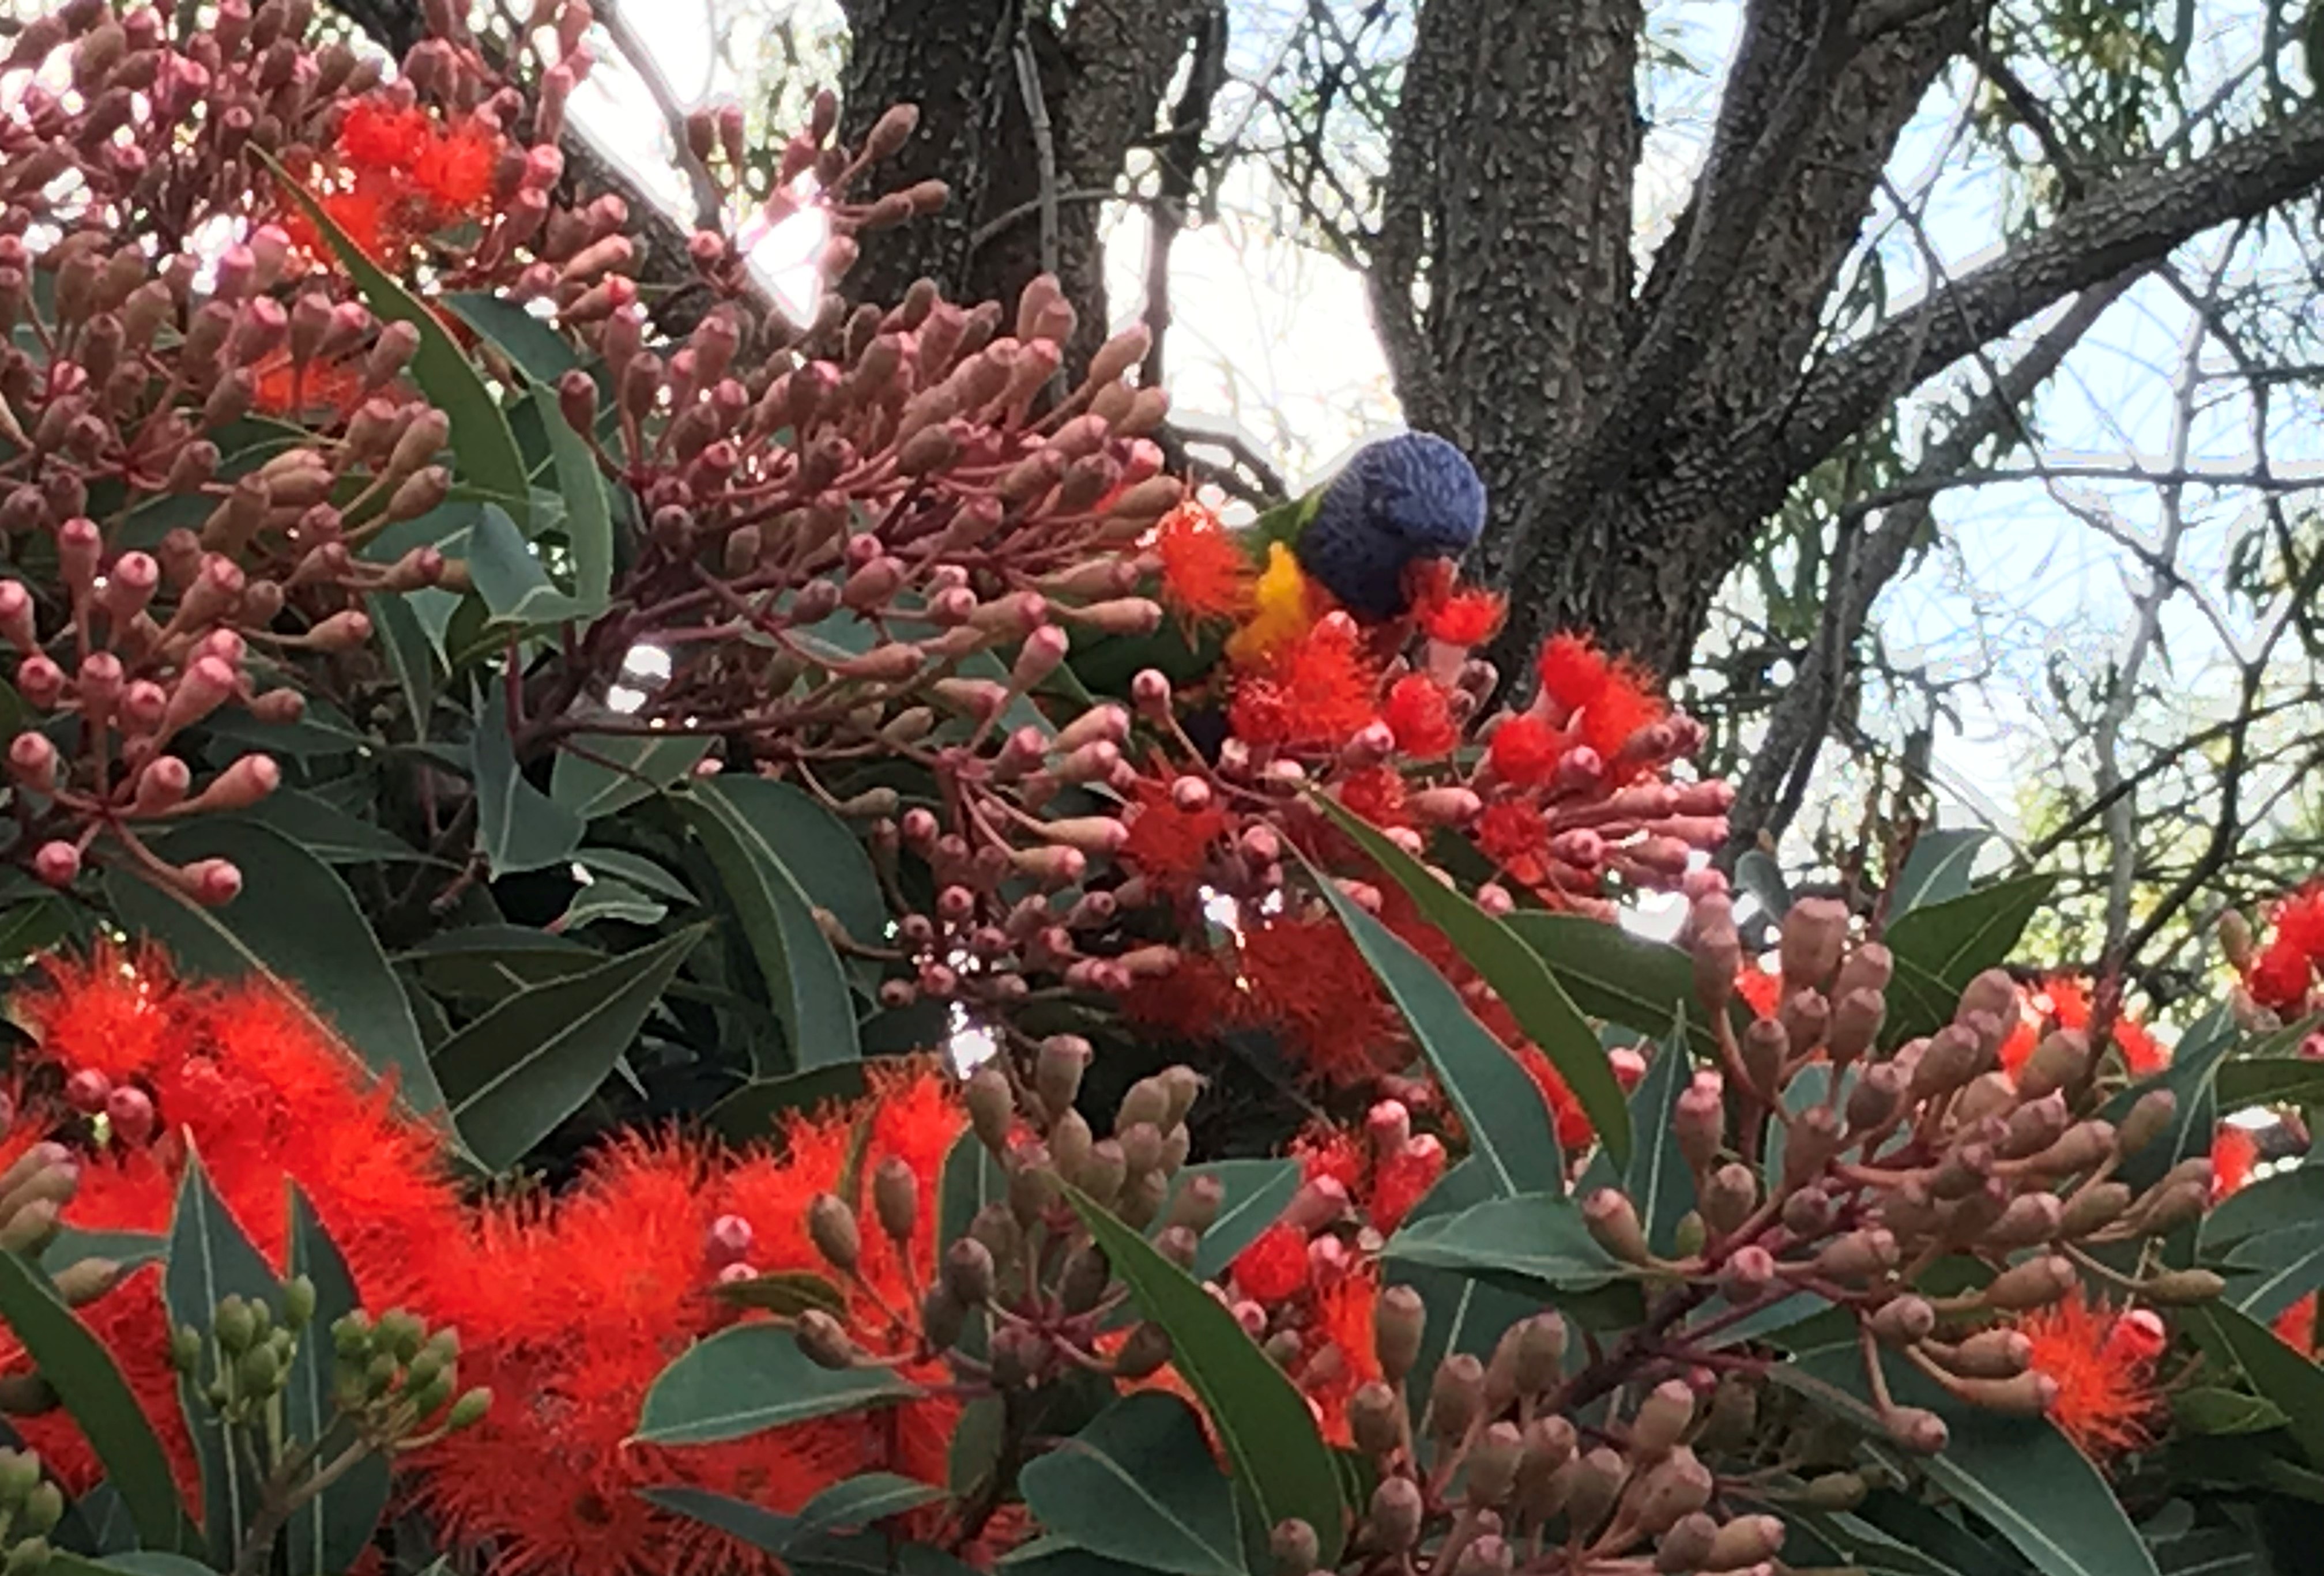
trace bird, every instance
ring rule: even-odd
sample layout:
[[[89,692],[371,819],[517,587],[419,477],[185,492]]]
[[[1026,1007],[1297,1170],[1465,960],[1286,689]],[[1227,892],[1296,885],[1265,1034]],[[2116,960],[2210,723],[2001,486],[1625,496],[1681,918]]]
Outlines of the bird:
[[[1487,491],[1474,466],[1459,447],[1434,434],[1413,430],[1365,445],[1325,487],[1310,518],[1290,545],[1298,567],[1360,621],[1381,624],[1402,617],[1411,609],[1415,569],[1436,560],[1457,560],[1476,542],[1484,525]]]

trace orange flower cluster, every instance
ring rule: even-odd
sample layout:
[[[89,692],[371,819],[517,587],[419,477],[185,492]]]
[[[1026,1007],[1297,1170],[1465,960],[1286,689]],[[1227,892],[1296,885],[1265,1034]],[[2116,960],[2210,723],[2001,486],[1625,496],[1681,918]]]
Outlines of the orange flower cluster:
[[[2030,1369],[2051,1378],[2058,1387],[2047,1415],[2086,1453],[2098,1460],[2138,1448],[2150,1442],[2161,1405],[2155,1367],[2168,1342],[2162,1319],[2147,1309],[2123,1311],[2090,1298],[2078,1286],[2066,1299],[2024,1316],[2017,1327],[2031,1343]]]
[[[2266,946],[2251,958],[2239,960],[2246,989],[2259,1004],[2289,1018],[2305,1009],[2319,962],[2324,962],[2324,881],[2311,881],[2279,903],[2270,917],[2273,934]]]
[[[335,143],[337,168],[318,168],[308,181],[322,211],[368,256],[386,262],[426,236],[482,214],[488,205],[505,139],[480,121],[447,124],[391,88],[357,99],[345,109]],[[293,238],[313,255],[327,256],[329,251],[299,204],[286,202],[281,223]]]
[[[345,1255],[366,1307],[405,1306],[462,1332],[463,1372],[499,1397],[483,1424],[435,1443],[419,1459],[418,1498],[464,1545],[492,1544],[500,1571],[595,1576],[670,1576],[768,1567],[764,1559],[703,1525],[658,1510],[633,1491],[655,1484],[694,1484],[788,1512],[842,1478],[881,1469],[942,1482],[956,1402],[930,1397],[882,1415],[881,1427],[835,1417],[701,1449],[659,1449],[631,1443],[646,1389],[672,1357],[736,1315],[711,1294],[721,1276],[823,1267],[803,1224],[813,1197],[837,1185],[861,1133],[862,1174],[899,1157],[922,1184],[912,1255],[921,1286],[933,1269],[936,1184],[945,1153],[965,1124],[949,1074],[922,1063],[881,1076],[862,1106],[790,1117],[775,1148],[730,1153],[670,1134],[627,1138],[597,1156],[579,1185],[556,1200],[517,1196],[467,1209],[452,1187],[443,1132],[412,1119],[302,1009],[264,986],[201,987],[175,981],[158,957],[105,950],[85,964],[63,964],[17,1009],[36,1046],[18,1071],[26,1115],[11,1127],[1,1165],[57,1130],[81,1133],[80,1188],[66,1216],[79,1230],[166,1233],[189,1144],[244,1230],[277,1266],[286,1262],[286,1183],[298,1182]],[[115,1359],[167,1449],[189,1503],[198,1503],[198,1470],[181,1420],[158,1268],[145,1267],[80,1313]],[[876,1350],[901,1350],[910,1338],[890,1316],[916,1307],[915,1277],[883,1233],[863,1232],[862,1284],[846,1289],[854,1331]],[[69,1488],[86,1490],[101,1469],[67,1414],[15,1420]],[[71,1106],[49,1121],[34,1092],[62,1083]],[[22,1346],[0,1333],[0,1369],[27,1366]]]

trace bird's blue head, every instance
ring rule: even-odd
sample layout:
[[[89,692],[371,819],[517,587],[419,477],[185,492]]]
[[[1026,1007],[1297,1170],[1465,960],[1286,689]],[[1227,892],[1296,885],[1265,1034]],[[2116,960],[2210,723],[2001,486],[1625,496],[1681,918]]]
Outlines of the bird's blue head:
[[[1358,616],[1382,622],[1403,615],[1411,604],[1406,573],[1416,562],[1458,558],[1475,543],[1485,521],[1485,488],[1474,467],[1456,446],[1434,435],[1414,432],[1383,439],[1364,447],[1327,488],[1315,515],[1293,545],[1302,567]]]

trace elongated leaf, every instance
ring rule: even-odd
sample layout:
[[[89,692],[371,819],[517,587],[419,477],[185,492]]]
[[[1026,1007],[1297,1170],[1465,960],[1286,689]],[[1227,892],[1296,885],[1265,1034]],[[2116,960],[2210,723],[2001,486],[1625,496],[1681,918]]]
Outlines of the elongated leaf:
[[[429,736],[438,693],[438,664],[441,656],[439,641],[431,640],[416,610],[414,594],[379,593],[365,597],[366,611],[380,636],[382,651],[403,694],[415,737],[424,742]],[[449,594],[430,590],[438,597]]]
[[[679,800],[687,819],[712,857],[738,913],[772,1005],[787,1033],[792,1068],[761,1067],[761,1076],[786,1070],[805,1071],[858,1059],[862,1053],[848,982],[831,943],[815,918],[812,905],[782,852],[787,802],[767,792],[777,786],[759,778],[728,780],[722,777],[694,782]]]
[[[1679,1221],[1696,1205],[1693,1175],[1675,1139],[1674,1112],[1677,1100],[1692,1081],[1693,1068],[1682,1023],[1679,1030],[1665,1039],[1631,1097],[1632,1124],[1641,1138],[1622,1177],[1624,1190],[1636,1206],[1651,1246],[1657,1253],[1672,1251]]]
[[[475,738],[478,839],[495,877],[569,862],[586,830],[583,817],[548,797],[526,779],[516,760],[506,712],[496,688],[490,688],[479,710]]]
[[[1969,892],[1975,862],[1996,834],[1984,827],[1924,830],[1916,840],[1887,896],[1887,912],[1891,925],[1914,909],[1953,900]]]
[[[835,916],[847,934],[860,941],[879,942],[890,919],[876,872],[857,831],[803,790],[788,782],[770,779],[737,779],[733,786],[746,788],[749,813],[781,852],[784,862],[812,904]]]
[[[2248,1239],[2280,1230],[2293,1229],[2324,1219],[2324,1165],[2311,1163],[2255,1181],[2223,1200],[2202,1222],[2201,1241],[2205,1254],[2215,1256]]]
[[[42,1252],[39,1263],[52,1274],[84,1258],[107,1259],[127,1268],[166,1258],[167,1238],[154,1233],[105,1230],[88,1231],[67,1227],[60,1230]]]
[[[422,1116],[440,1110],[443,1102],[407,1000],[351,893],[336,874],[317,857],[271,829],[220,819],[204,819],[154,842],[173,863],[214,857],[231,859],[244,876],[244,894],[220,908],[205,908],[117,867],[105,872],[105,894],[124,929],[151,935],[167,945],[179,967],[195,975],[230,980],[254,974],[280,989],[327,1032],[345,1040],[376,1074],[394,1078],[401,1100]]]
[[[162,1288],[171,1327],[189,1326],[207,1332],[221,1302],[230,1295],[279,1312],[281,1278],[251,1242],[210,1184],[198,1155],[190,1155],[177,1196]],[[213,1343],[195,1372],[180,1378],[180,1389],[187,1426],[200,1463],[205,1502],[204,1528],[212,1562],[229,1569],[260,1504],[261,1474],[202,1393],[224,1359]]]
[[[1176,1576],[1244,1576],[1232,1486],[1218,1468],[1197,1415],[1182,1400],[1155,1391],[1127,1396],[1072,1438],[1023,1467],[1019,1480],[1026,1503],[1044,1529],[1093,1553]]]
[[[2045,873],[1999,881],[1950,900],[1916,908],[1891,922],[1883,938],[1891,952],[1959,991],[1977,974],[2005,961],[2029,921],[2049,897],[2055,880]]]
[[[1407,1381],[1407,1403],[1416,1415],[1425,1415],[1432,1378],[1443,1357],[1462,1352],[1486,1359],[1507,1329],[1539,1311],[1543,1299],[1536,1291],[1489,1283],[1473,1274],[1423,1267],[1390,1258],[1385,1265],[1385,1284],[1408,1286],[1421,1295],[1425,1309],[1420,1353]],[[1408,1230],[1427,1221],[1443,1220],[1497,1197],[1490,1177],[1473,1157],[1453,1165],[1409,1213],[1404,1227]]]
[[[685,777],[706,753],[711,741],[701,736],[652,736],[580,733],[563,742],[552,770],[550,798],[585,821],[605,816],[653,796]]]
[[[2238,1241],[2229,1258],[2229,1286],[2227,1295],[2229,1304],[2259,1321],[2270,1321],[2306,1295],[2324,1286],[2324,1221],[2310,1222],[2262,1234]]]
[[[2310,1466],[2324,1470],[2324,1369],[2284,1343],[2264,1324],[2229,1306],[2216,1303],[2187,1311],[2183,1322],[2214,1363],[2241,1371],[2255,1393],[2287,1416],[2289,1434]]]
[[[2223,1108],[2230,1112],[2255,1105],[2282,1105],[2310,1106],[2324,1104],[2324,1063],[2301,1057],[2240,1058],[2220,1065],[2217,1081],[2218,1097]]]
[[[370,821],[363,819],[310,794],[284,787],[238,816],[264,826],[294,842],[327,864],[438,862]]]
[[[1646,1035],[1661,1037],[1692,1010],[1694,996],[1692,964],[1686,953],[1673,945],[1633,935],[1618,926],[1574,915],[1524,910],[1511,915],[1505,924],[1539,955],[1582,1010]],[[1696,1013],[1687,1020],[1687,1032],[1697,1055],[1714,1055],[1718,1048],[1711,1027]]]
[[[681,904],[692,905],[698,901],[693,892],[683,881],[653,860],[623,850],[590,847],[576,852],[574,862],[594,875],[611,877],[641,889]]]
[[[135,1525],[140,1542],[157,1550],[193,1545],[198,1536],[188,1523],[177,1495],[169,1458],[106,1349],[66,1304],[46,1275],[18,1254],[0,1253],[0,1314],[88,1442]]]
[[[754,1546],[779,1555],[785,1552],[796,1525],[796,1519],[730,1497],[697,1488],[674,1485],[640,1489],[640,1496],[662,1509],[695,1519]]]
[[[822,1490],[801,1509],[793,1535],[793,1547],[812,1537],[867,1527],[878,1522],[944,1498],[943,1488],[892,1472],[874,1470],[850,1478]]]
[[[844,1318],[847,1302],[844,1294],[826,1278],[808,1270],[770,1272],[738,1281],[720,1281],[713,1289],[723,1302],[791,1318],[812,1309],[819,1309]]]
[[[576,930],[596,921],[610,919],[639,926],[651,926],[659,923],[669,913],[668,904],[619,880],[595,880],[578,889],[554,926],[562,933]]]
[[[1317,871],[1315,884],[1406,1019],[1458,1112],[1474,1157],[1482,1160],[1497,1191],[1504,1195],[1563,1191],[1563,1164],[1546,1106],[1530,1075],[1471,1013],[1458,991],[1431,963]]]
[[[426,938],[396,958],[396,963],[416,970],[431,988],[455,999],[496,1001],[522,988],[587,972],[605,961],[605,953],[569,937],[514,925],[482,925],[439,932]]]
[[[529,507],[530,485],[525,465],[503,413],[473,365],[434,313],[371,261],[293,177],[276,165],[281,186],[323,235],[374,312],[383,319],[410,323],[420,332],[420,346],[410,365],[411,375],[428,399],[449,418],[452,447],[460,477],[487,489],[510,509],[522,514]]]
[[[2101,1111],[2106,1120],[2119,1123],[2149,1088],[2168,1088],[2177,1100],[2173,1120],[2163,1135],[2124,1161],[2117,1179],[2143,1190],[2183,1160],[2209,1153],[2218,1116],[2215,1081],[2224,1058],[2236,1046],[2238,1036],[2224,1004],[2201,1018],[2183,1034],[2169,1068],[2119,1092]]]
[[[1202,1236],[1192,1273],[1200,1280],[1216,1279],[1248,1245],[1279,1218],[1304,1182],[1300,1166],[1294,1160],[1237,1159],[1184,1166],[1173,1180],[1172,1199],[1192,1180],[1202,1175],[1217,1179],[1224,1192],[1219,1214]],[[1169,1205],[1156,1217],[1157,1225],[1169,1218]]]
[[[335,1355],[328,1334],[334,1322],[361,1307],[348,1266],[296,1183],[290,1184],[290,1274],[307,1276],[316,1288],[316,1304],[306,1336],[300,1341],[287,1378],[282,1406],[291,1439],[309,1443],[323,1440],[337,1415],[332,1399]],[[336,1576],[353,1568],[368,1547],[390,1498],[391,1474],[387,1457],[375,1452],[359,1461],[350,1471],[295,1510],[283,1532],[290,1576]]]
[[[1591,1237],[1577,1204],[1561,1194],[1537,1194],[1492,1199],[1451,1215],[1432,1217],[1408,1224],[1389,1239],[1382,1253],[1390,1260],[1477,1274],[1489,1272],[1522,1276],[1563,1291],[1586,1291],[1617,1279],[1624,1269]]]
[[[695,1345],[661,1371],[645,1398],[635,1438],[643,1442],[669,1445],[718,1443],[789,1424],[915,1396],[919,1391],[890,1371],[874,1367],[835,1371],[819,1367],[800,1351],[792,1332],[774,1324],[755,1323],[733,1327]]]
[[[1885,1373],[1898,1403],[1934,1409],[1945,1420],[1951,1438],[1946,1451],[1916,1462],[1932,1481],[1987,1522],[2046,1576],[2155,1576],[2154,1560],[2102,1475],[2047,1419],[2011,1418],[1954,1403],[1917,1371],[1886,1360]],[[1794,1364],[1777,1367],[1770,1377],[1789,1385],[1803,1374],[1852,1398],[1851,1418],[1878,1438],[1879,1425],[1869,1411],[1860,1351],[1854,1341],[1803,1353]],[[1830,1389],[1804,1390],[1818,1404],[1830,1404]]]
[[[1628,1160],[1632,1139],[1628,1106],[1599,1037],[1537,954],[1512,931],[1453,887],[1436,880],[1426,868],[1375,828],[1327,797],[1314,794],[1312,801],[1404,889],[1420,913],[1444,935],[1501,999],[1528,1039],[1546,1055],[1592,1123],[1602,1145],[1618,1164]]]
[[[2276,1405],[2266,1399],[2220,1387],[2197,1387],[2175,1392],[2172,1396],[2172,1423],[2179,1431],[2190,1434],[2228,1435],[2266,1432],[2289,1425],[2289,1417]]]
[[[697,926],[577,975],[522,990],[458,1031],[440,1050],[438,1062],[454,1124],[480,1162],[493,1170],[507,1168],[586,1101],[612,1073],[686,957],[709,927]]]
[[[1738,860],[1735,871],[1736,885],[1745,893],[1757,899],[1762,910],[1771,918],[1780,920],[1792,906],[1791,895],[1781,868],[1775,860],[1757,848],[1745,852]]]
[[[547,321],[534,315],[521,304],[487,292],[452,292],[440,298],[442,304],[497,346],[530,382],[552,386],[564,373],[582,364],[573,346]]]
[[[484,505],[470,531],[467,545],[469,575],[493,625],[519,629],[538,628],[586,616],[592,610],[557,586],[517,522],[495,503]]]
[[[1133,1230],[1070,1186],[1065,1196],[1146,1315],[1170,1336],[1176,1369],[1198,1396],[1238,1479],[1253,1498],[1266,1525],[1296,1516],[1314,1527],[1321,1547],[1319,1567],[1334,1565],[1343,1543],[1345,1510],[1336,1461],[1321,1437],[1307,1403],[1280,1368],[1261,1352],[1224,1306]]]

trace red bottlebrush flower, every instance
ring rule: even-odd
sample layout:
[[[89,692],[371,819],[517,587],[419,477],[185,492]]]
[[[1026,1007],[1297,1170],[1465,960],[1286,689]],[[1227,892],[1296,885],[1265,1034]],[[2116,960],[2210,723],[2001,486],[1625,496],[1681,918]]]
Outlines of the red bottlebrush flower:
[[[2212,1194],[2214,1201],[2221,1200],[2241,1190],[2249,1183],[2259,1158],[2257,1138],[2251,1129],[2233,1123],[2221,1123],[2214,1132],[2210,1154],[2213,1178]]]
[[[1125,818],[1129,835],[1121,849],[1121,859],[1142,873],[1167,883],[1182,884],[1202,874],[1213,848],[1229,829],[1230,816],[1216,801],[1190,811],[1178,806],[1167,784],[1142,779],[1136,786],[1137,808]]]
[[[1774,1018],[1778,1013],[1781,998],[1781,980],[1779,975],[1748,963],[1738,972],[1735,983],[1737,994],[1742,998],[1757,1018]]]
[[[2277,1316],[2272,1323],[2272,1329],[2278,1338],[2305,1357],[2312,1356],[2315,1349],[2319,1300],[2317,1294],[2310,1293],[2300,1299]]]
[[[1587,635],[1563,631],[1549,638],[1541,649],[1536,667],[1544,691],[1561,707],[1570,712],[1589,705],[1607,685],[1612,665]]]
[[[1637,731],[1660,720],[1667,714],[1666,703],[1651,692],[1646,677],[1625,662],[1613,665],[1607,682],[1583,708],[1580,726],[1582,741],[1610,763]]]
[[[1422,631],[1432,640],[1460,647],[1473,647],[1489,641],[1499,631],[1506,613],[1506,599],[1483,588],[1460,587],[1453,565],[1440,559],[1430,564],[1414,598],[1415,616]]]
[[[1408,1054],[1397,1019],[1363,956],[1335,919],[1308,920],[1276,915],[1246,920],[1240,939],[1245,1004],[1240,1021],[1275,1031],[1287,1057],[1305,1072],[1338,1086],[1368,1083],[1382,1071],[1384,1053]]]
[[[1164,603],[1190,619],[1225,619],[1238,616],[1250,606],[1255,568],[1241,545],[1232,539],[1213,511],[1199,502],[1188,500],[1169,512],[1157,526],[1153,546],[1160,565],[1160,590]]]
[[[2168,1052],[2145,1027],[2124,1012],[2118,1012],[2111,1030],[2112,1040],[2133,1076],[2144,1076],[2161,1070],[2169,1061]],[[2063,974],[2046,980],[2034,1004],[2039,1009],[2046,999],[2048,1015],[2062,1028],[2083,1031],[2090,1025],[2092,1014],[2089,998],[2078,981]],[[2003,1052],[2007,1069],[2014,1074],[2023,1056],[2015,1064],[2006,1064],[2010,1046],[2005,1046]]]
[[[2313,960],[2324,953],[2324,881],[2310,880],[2280,904],[2272,917],[2276,938]]]
[[[273,415],[301,415],[318,411],[351,412],[365,395],[360,372],[338,364],[310,363],[302,368],[294,365],[287,351],[278,351],[261,361],[254,369],[256,379],[254,408]]]
[[[1587,1147],[1595,1138],[1594,1128],[1559,1072],[1542,1051],[1529,1044],[1519,1046],[1517,1055],[1540,1092],[1552,1120],[1561,1148],[1570,1156]]]
[[[431,200],[439,218],[475,212],[490,194],[493,168],[499,155],[499,141],[470,125],[433,137],[410,167],[413,184]]]
[[[1309,1182],[1327,1177],[1337,1182],[1352,1198],[1360,1194],[1367,1168],[1366,1149],[1354,1135],[1323,1120],[1311,1123],[1292,1143],[1292,1156],[1300,1162],[1304,1178]]]
[[[1447,1157],[1443,1144],[1431,1140],[1409,1142],[1401,1151],[1382,1159],[1376,1167],[1369,1201],[1369,1214],[1372,1224],[1383,1233],[1392,1233],[1443,1175]]]
[[[1361,650],[1357,626],[1343,617],[1330,617],[1273,651],[1256,673],[1237,684],[1229,705],[1229,722],[1237,736],[1252,744],[1336,750],[1373,720],[1377,677]]]
[[[1231,1271],[1237,1289],[1244,1295],[1266,1305],[1284,1302],[1308,1289],[1310,1269],[1306,1233],[1287,1222],[1276,1222],[1252,1240],[1233,1261]]]
[[[357,170],[405,171],[418,162],[429,144],[432,129],[428,113],[416,106],[396,108],[383,97],[368,97],[348,106],[342,118],[337,142],[340,152]]]
[[[2278,1012],[2297,1011],[2305,1000],[2314,977],[2310,955],[2281,933],[2267,946],[2246,978],[2246,985],[2258,1003]]]
[[[1537,807],[1521,800],[1501,800],[1488,806],[1475,824],[1474,838],[1480,851],[1517,880],[1528,883],[1538,881],[1545,874],[1548,836],[1547,820]]]
[[[1348,1276],[1319,1292],[1298,1383],[1315,1411],[1325,1440],[1342,1449],[1351,1448],[1353,1442],[1346,1405],[1359,1388],[1381,1378],[1372,1329],[1379,1288],[1370,1273]]]
[[[1459,738],[1443,687],[1427,676],[1416,673],[1400,677],[1390,687],[1381,717],[1395,737],[1397,749],[1412,758],[1425,760],[1443,755],[1453,748]]]
[[[1179,1039],[1196,1040],[1214,1037],[1221,1025],[1237,1023],[1246,1016],[1249,1005],[1231,970],[1218,959],[1203,953],[1182,949],[1177,965],[1165,974],[1138,976],[1117,1000],[1126,1019],[1145,1028]]]
[[[1395,768],[1383,764],[1347,774],[1336,781],[1337,797],[1345,808],[1378,827],[1393,827],[1409,825],[1407,786],[1402,775]]]
[[[1508,716],[1493,732],[1488,743],[1488,758],[1495,772],[1504,780],[1525,787],[1537,787],[1548,782],[1569,745],[1564,736],[1544,721],[1528,714]]]
[[[2065,1300],[2024,1316],[2017,1326],[2032,1344],[2031,1369],[2049,1377],[2058,1387],[2049,1416],[2088,1456],[2101,1457],[2136,1448],[2149,1441],[2159,1402],[2154,1364],[2162,1346],[2152,1325],[2089,1298],[2079,1286]]]

